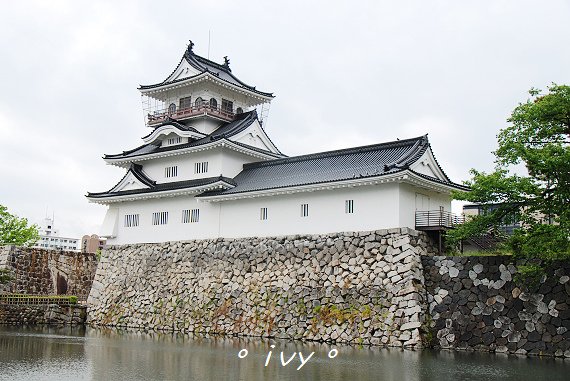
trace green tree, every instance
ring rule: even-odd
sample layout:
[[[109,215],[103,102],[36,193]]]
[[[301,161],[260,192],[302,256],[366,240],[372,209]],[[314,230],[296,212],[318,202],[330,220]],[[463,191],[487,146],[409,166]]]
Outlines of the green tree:
[[[501,225],[505,220],[515,215],[523,226],[506,242],[516,259],[525,259],[529,267],[521,268],[521,272],[540,274],[540,263],[545,264],[552,260],[570,258],[570,86],[552,84],[544,94],[534,88],[529,91],[530,98],[516,107],[508,120],[510,125],[498,133],[498,149],[494,152],[496,166],[492,174],[471,169],[473,178],[465,184],[472,189],[467,192],[455,192],[453,198],[483,204],[498,204],[497,208],[475,218],[449,234],[451,243],[468,237],[486,232]],[[513,172],[514,167],[521,164],[525,165],[527,174],[522,175]]]
[[[37,242],[39,238],[38,229],[36,225],[29,225],[27,219],[18,217],[9,213],[5,206],[0,205],[0,244],[11,244],[21,246],[30,246]]]

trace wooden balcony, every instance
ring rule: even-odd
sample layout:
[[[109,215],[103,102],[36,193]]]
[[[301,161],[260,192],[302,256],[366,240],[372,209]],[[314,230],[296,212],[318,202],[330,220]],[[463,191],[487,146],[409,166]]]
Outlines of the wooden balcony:
[[[207,103],[199,105],[194,105],[173,111],[168,109],[158,110],[152,114],[147,114],[146,121],[147,126],[155,126],[165,121],[169,118],[179,121],[181,121],[200,116],[210,116],[221,120],[230,122],[234,120],[235,115],[234,111],[224,110],[216,106],[212,106]]]
[[[424,231],[429,230],[445,230],[452,229],[457,226],[464,223],[464,216],[459,216],[447,211],[439,210],[432,210],[428,211],[415,211],[415,229]]]

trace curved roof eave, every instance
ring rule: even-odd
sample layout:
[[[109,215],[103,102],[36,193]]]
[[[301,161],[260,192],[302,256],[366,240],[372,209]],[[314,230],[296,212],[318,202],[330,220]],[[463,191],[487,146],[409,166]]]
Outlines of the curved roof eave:
[[[212,79],[233,87],[242,91],[248,92],[256,96],[271,99],[276,96],[271,93],[265,92],[246,86],[240,86],[233,83],[224,79],[218,77],[213,73],[209,71],[205,71],[190,77],[187,77],[178,79],[168,82],[149,85],[139,85],[138,89],[142,94],[149,93],[153,90],[158,90],[164,87],[168,87],[174,84],[179,84],[184,85],[184,82],[190,82],[201,79],[200,77],[209,77],[205,79]]]

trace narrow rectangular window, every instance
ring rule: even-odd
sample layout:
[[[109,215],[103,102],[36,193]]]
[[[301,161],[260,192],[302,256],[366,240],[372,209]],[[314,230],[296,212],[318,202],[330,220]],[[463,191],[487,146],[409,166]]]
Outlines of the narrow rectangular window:
[[[165,167],[165,177],[168,178],[173,177],[177,177],[178,173],[177,168],[179,167],[175,166]]]
[[[354,200],[345,200],[345,213],[350,214],[354,213]]]
[[[191,223],[195,223],[199,222],[200,212],[200,210],[198,209],[193,209],[191,210],[190,221]]]
[[[301,217],[308,217],[309,213],[309,204],[301,204]]]
[[[127,227],[132,227],[139,226],[139,214],[129,214],[124,216],[124,226]]]
[[[197,162],[199,163],[195,163],[195,173],[197,174],[204,173],[208,172],[208,162]]]
[[[152,224],[155,225],[164,225],[168,223],[168,212],[154,212],[152,216]]]
[[[190,221],[191,211],[189,210],[183,210],[182,213],[182,223],[189,223]]]
[[[267,207],[262,207],[260,210],[260,220],[267,220],[268,218],[268,211]]]

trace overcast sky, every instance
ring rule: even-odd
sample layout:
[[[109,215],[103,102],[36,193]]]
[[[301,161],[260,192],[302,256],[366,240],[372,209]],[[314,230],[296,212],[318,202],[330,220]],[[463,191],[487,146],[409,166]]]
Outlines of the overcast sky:
[[[460,182],[469,178],[468,169],[491,170],[497,134],[516,105],[527,99],[530,87],[544,88],[551,83],[570,84],[570,3],[566,1],[305,1],[23,1],[3,3],[0,27],[0,202],[15,213],[37,223],[53,212],[61,233],[70,237],[97,232],[107,207],[87,202],[85,193],[109,190],[123,176],[124,170],[104,164],[101,155],[121,152],[142,144],[140,138],[150,132],[144,125],[139,85],[160,82],[176,67],[190,38],[198,55],[208,56],[208,32],[211,31],[210,59],[223,63],[223,56],[230,56],[232,72],[248,84],[275,94],[267,124],[268,133],[284,154],[295,155],[413,137],[428,133],[436,157],[452,180]]]

